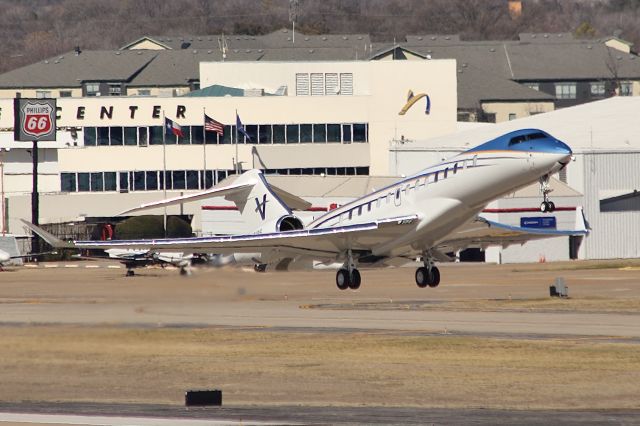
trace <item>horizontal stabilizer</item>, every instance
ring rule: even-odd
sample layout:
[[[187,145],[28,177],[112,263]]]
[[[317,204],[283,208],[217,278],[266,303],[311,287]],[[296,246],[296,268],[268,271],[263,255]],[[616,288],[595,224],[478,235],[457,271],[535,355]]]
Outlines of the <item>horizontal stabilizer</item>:
[[[299,197],[277,187],[272,185],[269,185],[272,191],[279,197],[281,201],[285,204],[292,210],[296,210],[303,211],[309,209],[313,204]]]
[[[39,227],[25,220],[21,219],[22,222],[33,232],[42,238],[46,242],[50,245],[55,248],[73,248],[74,245],[61,240],[50,233]]]

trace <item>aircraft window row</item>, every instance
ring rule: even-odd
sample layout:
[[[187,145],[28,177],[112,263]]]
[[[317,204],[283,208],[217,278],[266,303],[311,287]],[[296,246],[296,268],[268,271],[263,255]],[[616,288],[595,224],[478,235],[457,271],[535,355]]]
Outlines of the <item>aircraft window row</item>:
[[[451,175],[457,174],[459,169],[468,167],[463,160],[462,165],[456,163],[451,167],[446,168],[433,173],[427,176],[418,178],[414,181],[390,191],[383,195],[360,206],[356,206],[340,215],[340,220],[350,220],[355,216],[360,216],[365,211],[370,212],[374,206],[378,208],[393,201],[394,204],[400,206],[402,197],[407,195],[413,190],[417,190],[423,188],[430,183],[436,183],[440,180],[445,179]],[[438,177],[442,174],[442,178]]]
[[[232,144],[236,142],[236,125],[225,125],[222,137],[214,132],[204,131],[203,126],[181,126],[184,136],[164,135],[162,126],[153,126],[131,127],[121,126],[99,127],[84,127],[84,146],[137,146],[160,145],[164,144],[173,145]],[[288,144],[311,143],[368,143],[368,123],[309,123],[307,124],[249,124],[244,126],[248,137],[238,133],[238,144]]]
[[[60,174],[61,192],[101,192],[110,191],[119,192],[150,191],[163,190],[165,184],[167,190],[199,190],[208,189],[236,172],[232,170],[167,170],[166,174],[162,171],[156,170],[152,171],[124,171],[92,172],[64,172]],[[300,168],[265,170],[265,174],[296,175],[368,175],[369,167],[328,167],[326,168]]]

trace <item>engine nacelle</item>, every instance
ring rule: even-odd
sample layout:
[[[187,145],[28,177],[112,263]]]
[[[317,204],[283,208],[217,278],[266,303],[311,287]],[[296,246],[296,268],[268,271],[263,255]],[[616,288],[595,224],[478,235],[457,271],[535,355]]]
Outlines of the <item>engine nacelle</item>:
[[[291,215],[287,215],[281,217],[276,224],[276,231],[279,232],[287,231],[300,230],[304,228],[303,222],[298,217]]]

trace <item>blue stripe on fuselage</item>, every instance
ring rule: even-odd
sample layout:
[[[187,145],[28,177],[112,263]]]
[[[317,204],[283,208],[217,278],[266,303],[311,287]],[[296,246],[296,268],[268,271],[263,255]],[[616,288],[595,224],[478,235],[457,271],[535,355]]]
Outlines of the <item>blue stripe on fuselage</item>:
[[[508,133],[471,149],[465,152],[470,153],[489,151],[519,151],[561,154],[571,155],[572,152],[569,146],[545,132],[538,129],[523,129]]]

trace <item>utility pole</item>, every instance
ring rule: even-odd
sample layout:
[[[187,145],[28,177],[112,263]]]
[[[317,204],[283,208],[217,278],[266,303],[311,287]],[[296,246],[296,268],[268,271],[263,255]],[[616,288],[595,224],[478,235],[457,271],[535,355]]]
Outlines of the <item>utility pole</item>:
[[[39,225],[39,203],[38,180],[38,144],[36,139],[32,143],[32,192],[31,197],[32,213],[31,222],[36,225]],[[35,234],[33,234],[32,241],[32,246],[31,253],[40,253],[40,242],[39,237]]]

